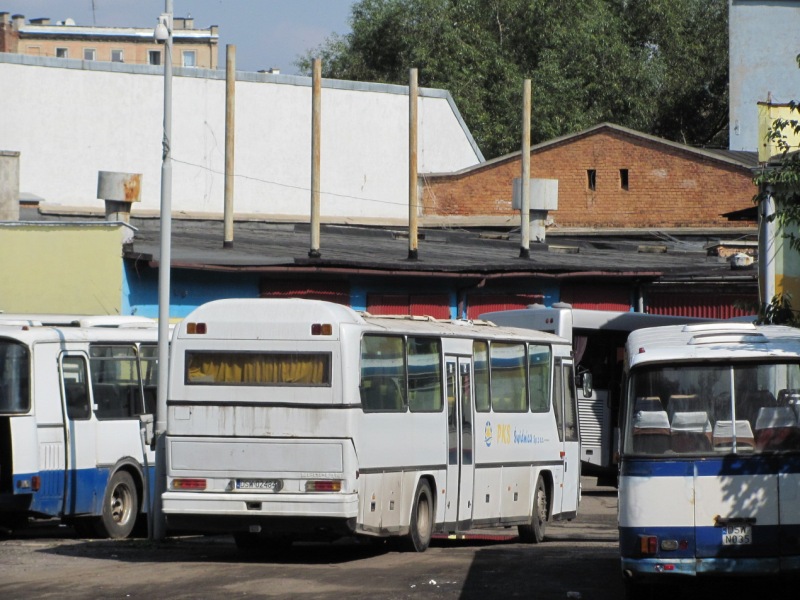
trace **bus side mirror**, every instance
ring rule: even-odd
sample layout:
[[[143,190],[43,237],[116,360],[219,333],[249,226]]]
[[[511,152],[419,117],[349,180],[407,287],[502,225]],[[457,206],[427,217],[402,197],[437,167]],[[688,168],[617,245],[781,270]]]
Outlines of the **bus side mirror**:
[[[585,371],[580,375],[581,381],[581,385],[584,397],[589,398],[592,394],[593,390],[592,375],[590,371]]]

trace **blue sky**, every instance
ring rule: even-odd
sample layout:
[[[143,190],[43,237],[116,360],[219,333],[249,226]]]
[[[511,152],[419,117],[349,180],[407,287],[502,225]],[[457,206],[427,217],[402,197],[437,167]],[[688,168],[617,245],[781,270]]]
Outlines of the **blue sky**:
[[[293,63],[298,56],[317,46],[333,33],[345,34],[350,31],[348,21],[353,0],[173,0],[174,16],[179,17],[193,16],[196,28],[207,28],[213,25],[219,25],[219,62],[224,65],[226,44],[235,44],[237,54],[237,70],[252,71],[279,67],[284,74],[296,74],[297,70]],[[48,17],[53,23],[71,18],[79,25],[151,27],[165,8],[165,0],[0,0],[0,11],[23,15],[27,18]]]

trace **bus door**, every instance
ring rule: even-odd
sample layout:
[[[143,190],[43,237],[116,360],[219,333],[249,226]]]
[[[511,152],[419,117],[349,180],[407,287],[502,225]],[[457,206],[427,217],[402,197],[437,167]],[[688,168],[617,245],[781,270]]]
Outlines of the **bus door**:
[[[448,356],[446,360],[448,415],[448,454],[445,519],[447,523],[456,523],[455,530],[467,530],[471,525],[473,506],[474,470],[473,401],[472,368],[472,358]]]
[[[580,495],[580,441],[578,421],[578,412],[573,360],[556,360],[556,383],[553,401],[561,445],[561,457],[563,461],[563,483],[561,509],[561,513],[577,513]]]
[[[65,489],[63,514],[68,515],[92,513],[95,507],[103,498],[94,498],[96,470],[96,440],[95,423],[92,418],[92,405],[87,358],[83,353],[61,354],[59,361],[65,422],[65,444],[66,448]]]

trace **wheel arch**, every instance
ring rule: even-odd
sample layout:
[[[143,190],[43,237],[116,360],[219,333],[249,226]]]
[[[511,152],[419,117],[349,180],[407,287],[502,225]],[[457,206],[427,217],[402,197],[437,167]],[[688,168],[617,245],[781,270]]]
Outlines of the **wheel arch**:
[[[138,498],[138,513],[142,513],[147,512],[146,489],[143,466],[135,459],[131,457],[124,457],[117,461],[113,468],[109,469],[108,483],[117,472],[123,471],[128,473],[133,480]]]
[[[537,478],[541,477],[545,487],[547,504],[547,521],[551,520],[553,515],[554,483],[552,472],[548,470],[540,470],[537,476]],[[534,489],[537,481],[533,481]]]

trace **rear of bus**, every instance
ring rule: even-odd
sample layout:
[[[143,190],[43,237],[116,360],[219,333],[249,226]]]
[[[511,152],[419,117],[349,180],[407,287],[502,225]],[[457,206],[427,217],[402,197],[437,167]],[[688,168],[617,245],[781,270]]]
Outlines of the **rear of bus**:
[[[233,533],[240,546],[283,536],[332,538],[353,532],[357,515],[356,458],[351,432],[353,408],[359,406],[358,381],[346,381],[349,372],[358,377],[358,341],[363,320],[349,308],[324,302],[280,299],[272,300],[229,300],[212,302],[197,309],[178,326],[172,340],[167,423],[167,483],[162,502],[169,530]],[[356,332],[352,352],[342,352],[346,327]],[[356,398],[345,395],[345,389],[355,390]]]
[[[797,330],[783,327],[757,327],[742,325],[695,325],[647,329],[632,333],[627,344],[627,384],[624,405],[619,496],[619,526],[622,569],[631,593],[654,579],[684,575],[774,575],[800,572],[800,340]]]

